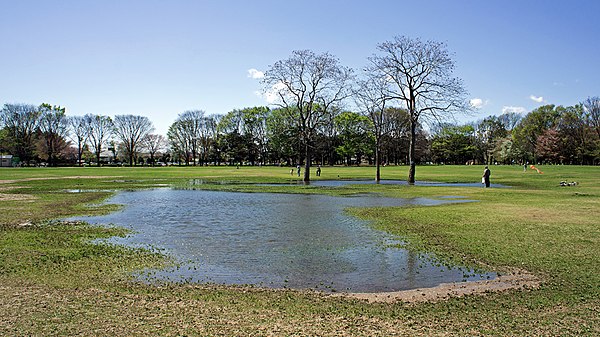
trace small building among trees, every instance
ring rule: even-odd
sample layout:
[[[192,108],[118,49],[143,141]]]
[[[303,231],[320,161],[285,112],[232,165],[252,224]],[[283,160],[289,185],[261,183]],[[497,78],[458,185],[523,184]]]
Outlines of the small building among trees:
[[[11,167],[15,166],[15,162],[14,164],[13,160],[16,159],[18,160],[18,158],[14,157],[11,155],[6,155],[0,154],[0,167]]]

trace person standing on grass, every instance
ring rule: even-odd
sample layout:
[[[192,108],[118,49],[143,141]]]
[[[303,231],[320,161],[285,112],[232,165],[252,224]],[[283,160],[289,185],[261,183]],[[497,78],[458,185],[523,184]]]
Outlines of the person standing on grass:
[[[299,165],[297,165],[297,174],[299,178],[301,174],[301,166]]]
[[[489,166],[485,166],[482,178],[486,188],[489,188],[490,186],[490,176],[491,172],[488,167]]]
[[[321,175],[321,167],[319,164],[316,171],[316,175],[319,176]]]

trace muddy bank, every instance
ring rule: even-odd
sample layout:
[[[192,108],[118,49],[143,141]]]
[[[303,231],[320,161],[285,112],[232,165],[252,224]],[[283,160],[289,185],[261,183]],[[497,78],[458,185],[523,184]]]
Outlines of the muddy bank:
[[[508,274],[499,276],[492,280],[487,280],[467,282],[449,283],[441,284],[435,287],[392,292],[370,293],[341,293],[330,295],[332,296],[352,298],[366,300],[371,303],[378,302],[388,303],[399,302],[411,303],[428,302],[434,302],[443,300],[454,297],[460,297],[468,295],[481,294],[492,292],[500,292],[515,289],[534,289],[539,287],[541,283],[540,279],[531,273],[524,271],[518,271]]]

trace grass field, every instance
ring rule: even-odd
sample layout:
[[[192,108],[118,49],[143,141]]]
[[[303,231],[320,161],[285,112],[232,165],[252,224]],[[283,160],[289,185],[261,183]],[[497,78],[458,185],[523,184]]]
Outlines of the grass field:
[[[248,167],[30,168],[0,169],[0,335],[92,335],[346,335],[389,336],[503,335],[516,336],[600,335],[600,167],[558,166],[541,166],[542,174],[516,166],[493,166],[491,183],[512,186],[508,188],[490,188],[377,185],[352,185],[335,189],[310,185],[254,186],[258,182],[288,182],[298,180],[286,167]],[[208,285],[171,285],[151,286],[133,282],[128,276],[128,271],[170,263],[157,252],[91,243],[91,239],[127,234],[123,228],[97,227],[76,223],[67,224],[48,220],[79,214],[96,214],[117,210],[119,206],[100,203],[117,190],[188,184],[193,179],[217,183],[228,182],[236,184],[204,184],[202,188],[230,190],[331,194],[376,193],[394,197],[418,197],[462,196],[479,202],[428,207],[405,207],[349,210],[355,215],[371,220],[374,227],[405,237],[416,249],[434,252],[443,258],[471,265],[483,265],[498,271],[517,268],[533,273],[544,281],[540,288],[455,298],[433,303],[409,304],[405,303],[377,304],[308,292]],[[480,182],[483,166],[417,166],[417,181]],[[373,178],[374,167],[324,167],[321,179]],[[390,166],[382,169],[383,179],[406,179],[407,168]],[[560,187],[560,181],[578,181],[578,186]]]

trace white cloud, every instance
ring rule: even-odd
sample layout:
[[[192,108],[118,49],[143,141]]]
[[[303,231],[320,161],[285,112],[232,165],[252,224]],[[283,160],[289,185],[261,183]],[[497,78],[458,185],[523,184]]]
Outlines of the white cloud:
[[[544,102],[544,98],[541,96],[537,97],[539,96],[530,95],[530,97],[529,98],[534,101],[538,103],[540,103]]]
[[[528,111],[523,107],[505,106],[502,108],[502,112],[503,114],[506,113],[525,113]]]
[[[247,71],[247,77],[255,79],[261,79],[265,77],[264,72],[260,71],[256,69],[252,68]]]
[[[474,98],[470,100],[470,105],[474,108],[479,109],[486,105],[488,102],[488,100],[484,101],[483,99],[479,98]]]

